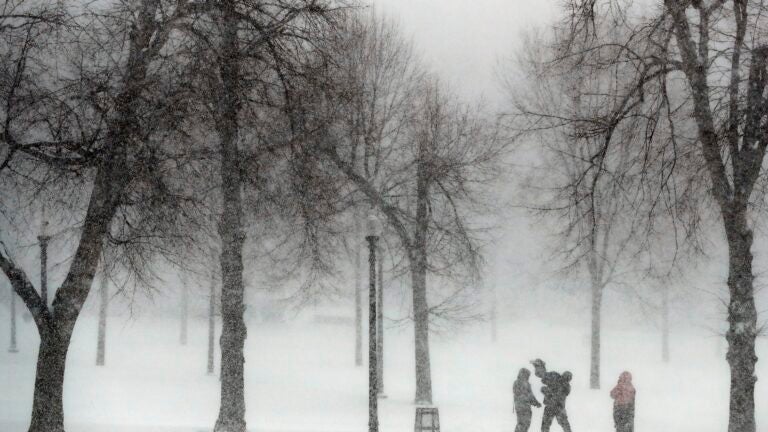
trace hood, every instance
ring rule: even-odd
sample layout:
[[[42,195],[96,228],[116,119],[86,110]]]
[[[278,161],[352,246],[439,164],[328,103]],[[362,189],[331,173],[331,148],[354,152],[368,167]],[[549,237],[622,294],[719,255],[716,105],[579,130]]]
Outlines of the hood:
[[[631,383],[632,379],[632,376],[630,372],[626,371],[625,371],[620,374],[620,376],[618,382],[621,383]]]
[[[526,368],[521,368],[518,374],[518,379],[525,380],[526,380],[530,377],[531,371]]]

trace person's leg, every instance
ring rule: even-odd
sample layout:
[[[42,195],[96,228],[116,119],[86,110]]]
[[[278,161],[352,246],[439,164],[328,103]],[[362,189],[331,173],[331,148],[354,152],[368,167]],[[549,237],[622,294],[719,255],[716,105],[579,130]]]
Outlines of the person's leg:
[[[621,405],[617,405],[614,409],[615,413],[615,418],[616,428],[617,432],[627,432],[627,410],[625,406]]]
[[[528,432],[531,423],[532,413],[530,409],[526,410],[517,410],[517,424],[515,432]]]
[[[565,407],[561,408],[563,409],[560,409],[556,416],[556,418],[558,422],[562,428],[564,432],[571,432],[571,430],[569,422],[567,417],[567,413]]]
[[[546,405],[543,412],[541,432],[549,432],[549,430],[556,412],[551,405]]]

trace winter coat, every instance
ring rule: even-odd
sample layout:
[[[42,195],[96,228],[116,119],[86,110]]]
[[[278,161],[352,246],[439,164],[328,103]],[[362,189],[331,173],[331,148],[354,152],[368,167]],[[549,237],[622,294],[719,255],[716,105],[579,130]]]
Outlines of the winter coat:
[[[543,401],[545,405],[564,405],[566,397],[568,396],[571,390],[569,380],[562,375],[556,372],[546,372],[542,374],[541,379],[543,385],[542,392],[545,396]]]
[[[514,382],[513,387],[514,403],[516,411],[529,410],[531,405],[536,406],[540,406],[540,404],[533,393],[528,379],[531,373],[525,369],[522,369],[519,373],[517,380]]]
[[[632,377],[630,373],[625,371],[620,376],[617,385],[611,390],[610,395],[614,400],[615,405],[619,405],[623,406],[628,405],[633,405],[635,400],[635,389],[632,384]]]

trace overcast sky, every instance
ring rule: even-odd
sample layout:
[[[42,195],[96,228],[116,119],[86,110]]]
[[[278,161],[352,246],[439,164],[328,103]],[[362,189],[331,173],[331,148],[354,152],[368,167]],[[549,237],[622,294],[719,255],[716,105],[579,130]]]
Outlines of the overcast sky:
[[[493,72],[498,60],[511,57],[518,46],[521,32],[532,27],[546,25],[556,17],[557,0],[374,0],[377,8],[400,22],[406,36],[414,40],[418,52],[428,66],[462,95],[468,97],[484,96],[488,99],[497,102],[499,97],[498,86]]]

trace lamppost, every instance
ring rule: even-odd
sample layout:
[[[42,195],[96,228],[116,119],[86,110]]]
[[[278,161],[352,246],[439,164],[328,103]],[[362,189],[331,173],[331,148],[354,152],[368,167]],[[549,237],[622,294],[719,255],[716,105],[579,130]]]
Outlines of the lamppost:
[[[38,237],[40,248],[40,258],[41,262],[40,277],[40,296],[46,308],[48,307],[47,282],[47,248],[50,237],[47,233],[47,227],[48,223],[45,212],[45,206],[43,205],[41,212],[41,219],[40,234]]]
[[[377,354],[377,396],[380,398],[387,398],[384,392],[383,365],[383,350],[384,342],[383,319],[383,291],[384,287],[383,278],[383,265],[384,257],[380,241],[377,249],[378,257],[378,275],[377,298],[377,324],[376,328],[377,332],[376,344]]]
[[[377,333],[376,329],[377,321],[377,317],[376,266],[376,253],[380,230],[380,223],[376,215],[372,213],[368,216],[367,223],[367,232],[366,239],[368,243],[369,251],[369,364],[369,432],[378,432],[377,381]]]
[[[100,298],[99,316],[97,338],[97,349],[96,366],[105,366],[105,348],[106,340],[107,312],[109,297],[109,292],[108,279],[106,271],[103,271],[101,277],[99,292]]]
[[[11,297],[10,302],[10,344],[8,352],[13,353],[17,353],[18,351],[17,345],[16,328],[16,314],[15,299],[16,295],[15,291],[11,285],[10,293]]]
[[[214,372],[214,351],[215,329],[215,317],[216,295],[216,277],[215,270],[212,269],[210,273],[210,284],[209,307],[208,345],[208,356],[207,371],[208,375],[212,375]]]
[[[180,344],[184,346],[187,345],[189,306],[189,290],[188,281],[186,277],[182,274],[180,278],[182,292],[181,295],[181,317],[180,340]]]

